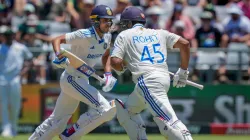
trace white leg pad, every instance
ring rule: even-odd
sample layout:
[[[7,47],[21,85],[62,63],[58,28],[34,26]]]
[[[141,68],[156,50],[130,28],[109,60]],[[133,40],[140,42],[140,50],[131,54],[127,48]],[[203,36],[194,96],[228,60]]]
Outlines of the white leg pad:
[[[85,113],[81,115],[79,119],[75,125],[73,126],[75,130],[76,131],[69,136],[64,135],[66,134],[61,134],[60,137],[63,140],[80,140],[82,136],[87,134],[97,127],[104,123],[105,122],[109,121],[114,118],[114,117],[116,114],[116,109],[114,101],[111,101],[110,104],[111,105],[110,108],[104,108],[102,112],[95,109],[92,109]]]
[[[50,118],[50,117],[45,120],[42,124],[37,127],[35,131],[29,138],[29,140],[52,140],[53,137],[58,135],[63,132],[64,129],[66,128],[68,120],[70,119],[71,115],[68,115],[59,120]]]
[[[168,140],[193,140],[190,133],[189,132],[186,127],[182,122],[178,120],[178,123],[177,121],[175,122],[171,125],[165,120],[162,119],[158,117],[155,117],[153,118],[156,123],[158,126],[161,133],[164,137],[168,138]]]
[[[146,129],[144,122],[141,117],[140,114],[135,114],[131,115],[128,111],[129,110],[125,109],[123,103],[119,100],[116,99],[115,102],[117,110],[117,118],[121,126],[123,126],[128,135],[130,139],[131,140],[147,140]]]

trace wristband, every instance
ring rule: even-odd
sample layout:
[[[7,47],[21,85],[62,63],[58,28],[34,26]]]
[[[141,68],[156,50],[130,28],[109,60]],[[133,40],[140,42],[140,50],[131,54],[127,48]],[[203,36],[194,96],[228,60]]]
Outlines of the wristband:
[[[108,75],[112,75],[112,73],[110,72],[106,72],[103,74]]]
[[[60,54],[60,52],[55,52],[55,55],[58,57]]]

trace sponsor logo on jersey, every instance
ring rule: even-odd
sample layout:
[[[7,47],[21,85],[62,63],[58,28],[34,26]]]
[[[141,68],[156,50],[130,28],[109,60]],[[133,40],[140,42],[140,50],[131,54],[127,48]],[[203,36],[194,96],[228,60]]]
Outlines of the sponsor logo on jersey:
[[[95,59],[100,57],[104,54],[88,54],[87,58],[91,59]]]

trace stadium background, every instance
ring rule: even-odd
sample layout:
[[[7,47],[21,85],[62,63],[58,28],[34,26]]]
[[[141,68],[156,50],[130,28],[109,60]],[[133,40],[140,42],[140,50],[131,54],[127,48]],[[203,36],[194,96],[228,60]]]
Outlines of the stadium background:
[[[189,69],[191,73],[189,78],[193,81],[204,84],[205,87],[203,91],[188,86],[184,88],[180,89],[171,88],[168,95],[177,115],[188,127],[192,134],[250,135],[250,88],[249,49],[250,29],[248,29],[250,24],[250,0],[139,0],[0,0],[0,25],[7,25],[12,27],[16,34],[15,40],[24,44],[34,53],[33,64],[27,67],[29,70],[26,75],[22,77],[22,105],[18,130],[21,134],[29,134],[52,112],[57,98],[60,91],[58,80],[62,70],[56,69],[50,64],[54,57],[52,50],[51,41],[53,37],[82,28],[86,28],[91,25],[88,16],[91,10],[95,5],[102,4],[106,4],[112,8],[116,16],[113,24],[118,24],[120,12],[126,7],[132,5],[142,8],[145,12],[148,21],[146,27],[157,29],[166,29],[182,36],[190,41],[192,53],[190,59]],[[119,83],[115,89],[108,93],[102,93],[108,99],[119,98],[123,100],[133,91],[133,84],[131,80],[131,73],[126,71],[124,75],[118,76],[114,73],[118,79]],[[92,133],[105,133],[111,135],[121,133],[125,133],[122,127],[118,123],[116,119],[115,119],[95,129]],[[147,133],[160,134],[157,127],[148,111],[143,111],[142,116],[147,126]],[[170,50],[168,56],[168,62],[170,71],[174,72],[178,69],[179,61],[178,50]],[[69,122],[69,124],[76,121],[81,113],[85,112],[89,108],[85,105],[81,104]],[[231,19],[234,14],[238,15],[242,19],[248,19],[240,21],[234,28],[230,26]],[[207,26],[207,21],[213,29],[208,32],[202,32],[201,28]],[[95,66],[99,75],[102,75],[103,71],[101,63]],[[90,80],[91,84],[100,89],[99,82],[92,78]],[[70,48],[67,44],[62,46],[66,48]],[[114,39],[118,32],[113,33]]]

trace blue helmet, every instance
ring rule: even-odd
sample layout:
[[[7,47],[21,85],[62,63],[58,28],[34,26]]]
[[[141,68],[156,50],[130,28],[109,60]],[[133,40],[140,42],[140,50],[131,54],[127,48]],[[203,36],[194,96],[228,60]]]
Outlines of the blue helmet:
[[[92,11],[90,17],[90,19],[94,19],[107,18],[113,19],[114,18],[113,13],[110,7],[109,7],[105,5],[99,5],[95,7]]]
[[[136,21],[146,23],[146,20],[144,12],[138,8],[133,6],[126,8],[121,14],[120,22],[121,21]]]

